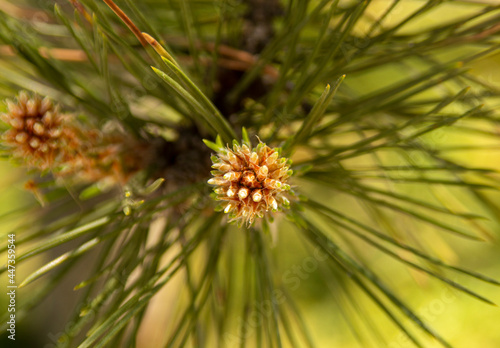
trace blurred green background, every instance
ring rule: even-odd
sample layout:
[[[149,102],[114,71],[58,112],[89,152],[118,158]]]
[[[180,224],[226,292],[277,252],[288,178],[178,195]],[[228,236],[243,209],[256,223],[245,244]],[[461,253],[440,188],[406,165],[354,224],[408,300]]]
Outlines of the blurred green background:
[[[314,341],[318,347],[360,347],[346,317],[351,319],[359,332],[371,332],[367,337],[374,337],[373,341],[363,341],[363,347],[383,347],[376,335],[385,337],[387,346],[393,348],[413,346],[365,294],[341,277],[334,279],[325,276],[327,268],[296,234],[284,223],[274,235],[279,241],[275,246],[278,257],[274,260],[278,270],[274,277],[281,279],[298,302]],[[500,348],[500,309],[486,304],[449,288],[423,274],[394,261],[382,253],[366,248],[365,260],[376,267],[390,287],[400,293],[410,306],[438,332],[456,347]],[[498,228],[492,221],[490,225],[498,233],[482,243],[458,238],[429,230],[422,224],[416,231],[428,248],[448,262],[500,280],[500,247]],[[64,329],[69,311],[77,299],[72,293],[72,287],[84,278],[81,272],[73,272],[73,278],[69,278],[23,322],[18,324],[18,347],[43,347],[54,343],[53,338]],[[487,130],[499,134],[497,138],[476,132],[466,132],[456,128],[429,134],[428,142],[440,146],[478,146],[472,150],[450,151],[447,156],[472,166],[500,170],[500,128]],[[23,219],[23,214],[30,213],[22,208],[37,202],[32,194],[23,188],[29,177],[24,170],[6,162],[0,162],[0,228],[3,246],[8,232],[15,231],[19,238],[23,232],[15,228]],[[148,314],[143,332],[139,337],[140,347],[156,347],[155,334],[165,323],[165,312],[173,311],[171,304],[179,301],[174,282],[159,294]],[[379,89],[386,83],[397,80],[401,72],[398,68],[373,71],[372,76],[347,76],[350,87],[363,93]],[[472,73],[500,89],[500,52],[472,63]],[[500,304],[499,288],[464,277],[457,276],[457,282]],[[452,12],[441,7],[442,16],[434,12],[412,25],[438,25],[451,16],[460,16],[470,10],[466,4],[461,8],[454,5]],[[484,211],[468,197],[455,197],[443,191],[441,196],[451,208],[465,208],[488,217],[490,212]],[[35,269],[50,260],[47,255],[42,255],[16,269],[18,282]],[[332,204],[350,207],[353,212],[359,211],[361,222],[363,211],[355,202],[344,196],[323,197],[321,192],[316,192],[317,198],[333,200]],[[430,194],[419,186],[406,184],[405,190],[417,198],[425,198]],[[392,16],[402,16],[421,5],[421,1],[405,1],[405,6]],[[374,17],[389,5],[390,1],[380,0],[372,3],[370,9]],[[236,229],[231,240],[236,251],[243,248]],[[489,197],[500,206],[500,193],[488,192]],[[7,308],[7,298],[3,290],[0,299],[0,308]],[[29,288],[18,291],[18,298],[30,297]],[[490,126],[474,120],[474,127],[480,130]],[[11,343],[3,336],[0,347],[12,347]],[[6,289],[6,273],[0,280],[1,289]],[[430,339],[425,342],[427,347],[441,346]],[[359,314],[359,308],[370,314],[370,318]],[[243,262],[235,251],[236,265]],[[405,221],[396,221],[397,229],[404,225]],[[349,297],[342,295],[340,289],[347,289]],[[498,100],[491,100],[492,105],[499,105]],[[2,254],[2,265],[7,257]],[[356,29],[362,33],[363,25]],[[363,166],[366,162],[352,164]],[[41,278],[35,286],[44,282]],[[358,249],[363,250],[361,241]],[[353,141],[347,137],[344,142]],[[17,253],[23,253],[22,247]]]

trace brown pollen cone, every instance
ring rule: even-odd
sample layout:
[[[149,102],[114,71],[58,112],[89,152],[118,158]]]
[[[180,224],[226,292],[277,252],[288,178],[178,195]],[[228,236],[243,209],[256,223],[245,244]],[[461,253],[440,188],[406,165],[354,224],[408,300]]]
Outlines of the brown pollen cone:
[[[64,114],[47,98],[42,98],[37,95],[33,96],[24,91],[19,94],[16,102],[10,100],[6,101],[8,112],[0,115],[1,119],[11,127],[2,136],[2,143],[10,149],[12,158],[37,169],[42,171],[49,170],[57,177],[70,177],[79,181],[88,182],[107,181],[111,183],[125,184],[131,176],[147,165],[149,149],[146,145],[135,140],[124,132],[114,129],[104,132],[87,127],[79,123],[68,114]]]
[[[52,168],[59,154],[59,149],[68,145],[68,135],[62,126],[64,116],[60,114],[58,108],[47,98],[42,99],[38,96],[31,97],[25,92],[21,92],[17,98],[17,103],[7,100],[8,112],[0,116],[3,121],[12,127],[3,134],[3,140],[6,145],[12,148],[12,154],[14,158],[21,159],[29,165],[44,170]]]
[[[246,145],[233,144],[233,149],[222,149],[218,152],[213,165],[214,171],[212,171],[213,177],[207,182],[215,187],[214,191],[217,195],[217,200],[223,201],[223,208],[225,213],[229,213],[232,219],[229,221],[237,221],[240,225],[244,222],[248,225],[252,224],[256,217],[263,217],[266,212],[279,210],[282,205],[289,206],[289,200],[285,197],[291,186],[286,182],[293,172],[289,168],[289,161],[285,158],[279,158],[279,153],[262,142],[256,148],[251,149]]]

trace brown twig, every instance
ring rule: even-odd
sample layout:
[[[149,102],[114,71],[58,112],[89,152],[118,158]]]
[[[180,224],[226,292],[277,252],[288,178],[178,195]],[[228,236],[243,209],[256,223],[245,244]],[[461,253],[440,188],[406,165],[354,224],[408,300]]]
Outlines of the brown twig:
[[[28,19],[33,18],[36,14],[41,13],[39,12],[41,11],[28,8],[24,8],[13,4],[6,1],[0,0],[0,6],[1,10],[9,15],[10,15],[17,18],[23,18]]]
[[[148,47],[149,45],[148,43],[143,36],[141,31],[139,29],[125,13],[111,0],[103,0],[110,8],[127,26],[133,33],[144,47]]]
[[[472,40],[475,41],[477,41],[485,38],[494,34],[495,34],[500,31],[500,22],[492,27],[484,31],[473,36],[472,35]]]
[[[217,49],[217,53],[224,57],[218,59],[218,65],[234,70],[245,71],[247,70],[256,64],[258,60],[258,57],[246,51],[236,49],[226,45],[220,44],[216,46],[214,43],[208,42],[203,43],[197,42],[198,48],[213,52]],[[187,42],[184,38],[170,37],[166,39],[167,42],[176,44],[183,47],[187,46]],[[277,78],[279,74],[277,69],[270,65],[264,66],[264,74]]]
[[[53,48],[39,47],[39,53],[45,58],[53,57],[52,58],[64,61],[86,61],[87,57],[84,51],[75,49]],[[11,46],[7,45],[2,45],[0,48],[0,56],[16,56],[16,52]]]
[[[39,49],[39,53],[46,58],[50,57],[64,61],[87,61],[86,53],[81,50],[57,48],[50,48],[43,47]],[[221,58],[218,61],[218,65],[233,70],[244,71],[248,70],[255,62],[251,62],[231,59]],[[16,56],[15,50],[11,46],[3,45],[0,48],[0,56]],[[274,68],[270,69],[265,69],[265,73],[275,77]],[[181,58],[180,59],[185,62],[190,62],[189,57]],[[204,59],[202,63],[209,65],[210,59]]]

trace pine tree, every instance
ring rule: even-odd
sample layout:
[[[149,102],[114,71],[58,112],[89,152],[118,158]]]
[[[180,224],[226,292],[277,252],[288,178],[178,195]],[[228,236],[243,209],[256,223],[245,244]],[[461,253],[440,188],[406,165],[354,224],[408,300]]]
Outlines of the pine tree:
[[[19,296],[17,320],[21,321],[67,277],[71,277],[80,305],[66,309],[71,316],[55,347],[193,347],[320,347],[300,301],[306,287],[335,303],[333,317],[341,316],[361,347],[399,345],[381,333],[376,317],[396,327],[416,347],[425,347],[430,337],[445,347],[452,347],[413,307],[391,276],[391,268],[402,263],[416,278],[426,276],[488,304],[494,303],[456,279],[466,279],[500,285],[498,281],[443,259],[435,245],[463,238],[473,243],[493,238],[500,225],[499,181],[496,169],[468,163],[465,150],[492,151],[494,146],[457,144],[453,140],[465,133],[498,139],[498,86],[470,72],[469,67],[493,58],[498,48],[500,6],[483,1],[444,1],[234,0],[104,1],[78,0],[54,3],[28,0],[22,3],[0,1],[0,93],[3,100],[1,156],[29,170],[31,180],[25,185],[38,198],[22,211],[23,221],[5,234],[16,233],[16,266],[42,254],[51,260],[21,280],[18,288],[31,296]],[[159,306],[166,311],[155,343],[141,343],[141,332],[148,331],[148,316]],[[77,265],[85,264],[90,275],[76,274]],[[371,301],[376,312],[359,305]],[[296,253],[299,264],[288,264]]]

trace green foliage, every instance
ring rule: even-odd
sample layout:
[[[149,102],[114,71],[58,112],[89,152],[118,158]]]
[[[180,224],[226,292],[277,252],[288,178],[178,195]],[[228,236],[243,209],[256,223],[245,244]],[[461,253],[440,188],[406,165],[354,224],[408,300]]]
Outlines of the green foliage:
[[[323,0],[270,2],[221,0],[113,1],[80,0],[59,3],[27,1],[20,7],[12,1],[0,14],[0,96],[10,99],[23,88],[54,99],[65,109],[97,129],[112,124],[137,139],[147,163],[125,184],[76,182],[48,174],[38,179],[36,191],[47,205],[39,208],[37,201],[22,210],[27,216],[11,231],[17,234],[17,266],[43,253],[49,261],[18,282],[33,295],[18,300],[20,321],[80,263],[87,263],[90,276],[72,275],[82,306],[76,307],[57,347],[135,347],[151,311],[165,289],[170,289],[168,324],[157,346],[174,347],[320,347],[301,311],[301,297],[292,291],[281,250],[306,248],[309,255],[320,255],[321,294],[334,283],[333,300],[361,346],[374,339],[374,346],[388,346],[387,338],[381,337],[376,323],[367,334],[359,323],[382,313],[418,347],[425,347],[423,336],[434,337],[444,348],[453,346],[412,309],[408,298],[393,283],[384,266],[395,262],[488,304],[494,303],[456,278],[456,274],[497,287],[499,281],[443,259],[430,245],[465,238],[471,243],[488,239],[500,228],[499,167],[482,167],[455,154],[469,145],[449,141],[465,132],[498,139],[498,87],[473,74],[468,66],[492,58],[499,48],[500,6],[481,2],[453,1],[392,2]],[[286,210],[272,214],[271,221],[260,220],[248,228],[228,224],[224,214],[217,212],[206,183],[210,175],[210,155],[236,139],[252,145],[261,140],[293,159],[291,185],[297,195]],[[358,297],[372,301],[378,313],[357,307]],[[433,26],[426,19],[437,15],[447,19]],[[1,148],[1,156],[9,158],[9,148]],[[458,12],[449,19],[442,13]],[[472,145],[468,149],[480,150],[482,145]]]

